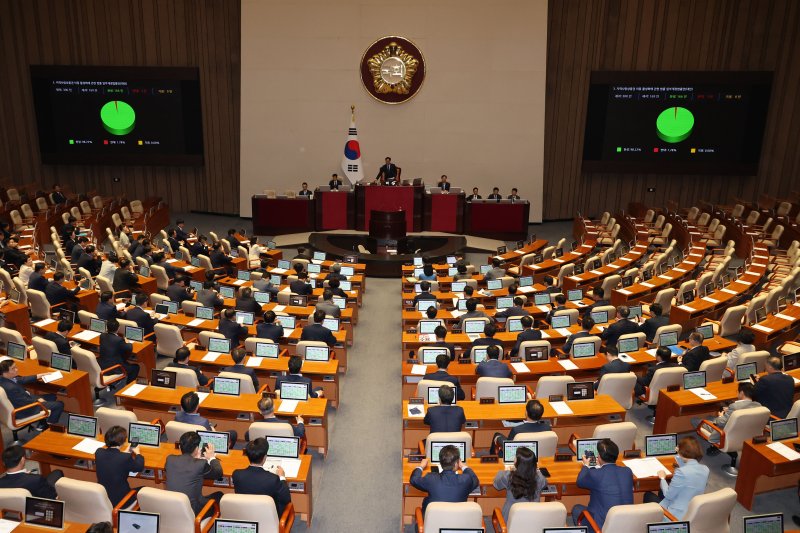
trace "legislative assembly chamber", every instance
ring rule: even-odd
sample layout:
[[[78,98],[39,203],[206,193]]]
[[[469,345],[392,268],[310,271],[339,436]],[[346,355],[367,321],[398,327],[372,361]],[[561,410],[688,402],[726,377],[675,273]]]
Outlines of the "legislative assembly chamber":
[[[800,532],[800,177],[800,3],[793,0],[433,0],[400,3],[383,0],[0,0],[0,532],[193,533],[759,533]]]

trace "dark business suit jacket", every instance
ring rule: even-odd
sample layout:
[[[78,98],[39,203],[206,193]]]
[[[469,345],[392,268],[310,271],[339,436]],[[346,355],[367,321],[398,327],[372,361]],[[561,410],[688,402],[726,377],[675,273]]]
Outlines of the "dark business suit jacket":
[[[168,237],[167,240],[173,252],[173,253],[179,251],[179,246],[180,248],[181,244],[178,239],[176,239],[172,237]]]
[[[607,464],[599,468],[582,467],[577,479],[577,486],[590,491],[588,510],[598,525],[602,529],[607,514],[610,508],[617,505],[633,504],[633,475],[630,468],[613,464]]]
[[[689,372],[699,371],[701,363],[711,358],[709,350],[706,346],[701,345],[686,351],[683,355],[681,363]]]
[[[37,380],[35,376],[17,376],[16,381],[0,376],[0,385],[5,391],[9,401],[15,409],[19,408],[37,401],[38,396],[31,394],[23,385],[29,383],[33,383]],[[21,412],[17,415],[21,418],[31,416],[42,411],[38,408],[32,407],[29,409]]]
[[[261,313],[262,309],[260,304],[252,297],[248,298],[243,298],[241,297],[236,299],[235,309],[242,311],[255,313],[257,315]]]
[[[772,414],[780,418],[785,418],[788,414],[793,402],[794,388],[794,381],[792,377],[784,373],[775,373],[762,376],[758,381],[755,386],[753,399],[769,409]]]
[[[216,458],[209,463],[203,459],[196,459],[188,454],[181,454],[167,456],[165,471],[167,476],[166,489],[183,493],[187,495],[193,510],[197,514],[207,502],[208,498],[202,494],[203,484],[203,479],[219,479],[223,473],[220,461]]]
[[[502,359],[503,352],[502,341],[499,340],[492,337],[482,337],[477,339],[471,344],[470,349],[473,347],[487,346],[496,345],[500,348],[501,357]]]
[[[185,300],[191,300],[192,298],[189,294],[186,287],[179,284],[173,283],[168,286],[166,292],[166,296],[171,300],[179,303],[179,304]]]
[[[256,337],[261,338],[270,339],[277,343],[283,336],[284,332],[283,328],[280,324],[260,322],[256,327]]]
[[[101,260],[94,258],[91,254],[85,253],[80,256],[77,262],[77,266],[80,268],[84,268],[93,276],[99,275],[101,264]]]
[[[563,347],[564,353],[569,353],[575,341],[581,338],[587,337],[592,335],[584,330],[580,331],[575,333],[569,336]]]
[[[546,322],[551,323],[553,315],[554,317],[555,312],[562,310],[566,310],[567,308],[566,306],[562,305],[556,306],[554,305],[547,314],[546,317]],[[560,292],[560,289],[556,289],[556,292]]]
[[[424,420],[424,424],[430,426],[430,433],[443,432],[457,432],[461,430],[466,421],[464,412],[462,406],[444,405],[432,406],[428,408]]]
[[[244,469],[235,470],[233,473],[233,481],[236,494],[266,495],[273,498],[277,512],[279,518],[287,504],[291,502],[291,496],[287,483],[271,472],[266,471],[261,466],[250,466]]]
[[[195,257],[199,255],[204,255],[209,256],[209,250],[207,246],[198,241],[191,245],[191,247],[189,250],[191,255]]]
[[[527,316],[531,314],[522,307],[515,305],[505,310],[495,314],[495,318],[504,318],[519,316]]]
[[[56,499],[56,492],[54,487],[49,484],[45,478],[40,475],[31,473],[17,473],[15,474],[7,474],[0,478],[0,489],[20,488],[28,490],[33,497],[52,499]]]
[[[384,179],[384,182],[391,182],[396,180],[397,174],[397,168],[395,164],[389,163],[389,165],[385,164],[380,167],[379,175]]]
[[[49,280],[40,273],[42,272],[35,272],[31,274],[27,288],[44,292],[49,282]]]
[[[72,261],[77,262],[84,253],[85,252],[83,247],[79,244],[75,244],[72,249],[70,253],[70,254]]]
[[[145,465],[143,456],[121,451],[117,448],[100,448],[95,451],[97,481],[105,488],[112,505],[116,506],[131,489],[128,480],[129,472],[142,472]]]
[[[55,343],[58,353],[66,354],[71,356],[71,348],[68,339],[55,332],[49,331],[45,333],[44,338]]]
[[[519,332],[515,345],[512,349],[510,353],[511,356],[515,356],[518,354],[521,344],[526,341],[541,340],[542,335],[540,330],[531,328]]]
[[[179,241],[184,241],[189,238],[189,234],[185,230],[180,227],[175,227],[176,233],[176,239]]]
[[[302,328],[301,339],[303,341],[318,341],[325,342],[328,346],[332,347],[336,344],[336,340],[332,332],[328,329],[320,324],[312,324]]]
[[[479,486],[479,480],[471,468],[466,467],[462,474],[449,470],[445,470],[438,473],[429,473],[423,476],[421,468],[415,468],[410,478],[410,485],[429,494],[423,500],[422,510],[423,515],[429,502],[465,502],[472,491]]]
[[[279,391],[283,382],[294,383],[306,383],[309,385],[310,395],[312,397],[318,397],[316,392],[312,389],[312,382],[310,378],[300,375],[292,374],[288,374],[288,375],[276,377],[275,387],[275,391]]]
[[[231,340],[233,346],[238,345],[240,341],[240,339],[247,335],[247,327],[240,324],[234,320],[228,320],[226,317],[219,320],[218,330],[227,338]]]
[[[437,347],[443,347],[449,350],[451,362],[455,359],[455,346],[453,343],[449,343],[444,341],[437,341],[430,346]]]
[[[113,288],[116,292],[134,289],[139,287],[138,276],[134,273],[122,268],[118,268],[114,273]]]
[[[526,422],[512,428],[507,439],[513,440],[517,434],[538,432],[551,431],[551,423],[547,420],[538,420],[540,421]]]
[[[586,307],[581,310],[581,314],[584,316],[589,316],[593,309],[597,307],[606,306],[610,305],[610,302],[604,299],[597,301]]]
[[[108,320],[115,319],[119,317],[116,306],[110,302],[106,302],[100,301],[96,308],[95,313],[100,319],[104,320]]]
[[[642,323],[640,327],[640,331],[645,333],[648,342],[652,342],[659,327],[665,326],[669,324],[669,317],[663,316],[653,316]]]
[[[340,180],[330,180],[329,183],[329,188],[332,190],[337,190],[342,186],[343,182]]]
[[[225,254],[224,252],[220,251],[213,251],[209,257],[213,267],[218,268],[226,266],[232,262],[232,259]]]
[[[508,366],[498,360],[488,359],[476,365],[476,374],[480,377],[487,377],[508,378],[512,378],[512,372]]]
[[[439,182],[437,185],[440,190],[445,191],[449,191],[451,186],[452,185],[448,182]]]
[[[51,306],[53,306],[70,301],[73,297],[80,290],[78,286],[73,290],[69,290],[58,283],[54,282],[48,284],[44,291],[47,299]]]
[[[196,374],[199,386],[204,386],[208,384],[209,378],[202,373],[199,368],[191,365],[177,363],[173,361],[167,364],[165,368],[180,368],[192,370]]]
[[[463,401],[465,398],[465,394],[460,384],[460,381],[458,377],[448,374],[446,370],[439,370],[424,375],[423,379],[428,380],[451,382],[456,389],[456,397],[457,401]]]
[[[103,333],[100,337],[99,356],[98,363],[103,370],[117,364],[125,366],[126,360],[132,353],[133,345],[125,342],[126,341],[115,333]]]
[[[598,388],[600,380],[603,376],[607,374],[618,373],[627,373],[630,371],[630,367],[629,363],[616,359],[605,363],[600,369],[599,372],[599,377],[594,386],[595,390]]]
[[[206,307],[220,307],[224,305],[224,300],[219,296],[211,289],[202,289],[197,292],[197,301]]]
[[[422,292],[414,296],[413,303],[415,307],[419,301],[429,300],[432,301],[436,301],[437,297],[429,292]]]
[[[158,323],[156,319],[152,317],[146,312],[138,306],[129,310],[126,314],[126,319],[136,322],[137,326],[143,328],[146,336],[154,332],[154,325]]]
[[[257,391],[259,387],[259,382],[254,368],[248,367],[244,365],[240,364],[236,364],[231,366],[223,368],[222,371],[225,372],[230,372],[248,375],[251,379],[254,387]]]
[[[600,337],[605,342],[606,346],[616,346],[620,337],[625,334],[639,332],[639,325],[636,323],[628,319],[624,319],[613,323],[601,333]]]
[[[310,284],[298,279],[291,282],[289,286],[290,292],[299,295],[310,295],[314,292]]]

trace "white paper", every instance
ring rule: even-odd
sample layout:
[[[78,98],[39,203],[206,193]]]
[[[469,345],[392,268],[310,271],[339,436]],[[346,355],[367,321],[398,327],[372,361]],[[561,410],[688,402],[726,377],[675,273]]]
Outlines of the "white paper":
[[[623,464],[632,470],[634,477],[639,478],[658,477],[658,471],[669,471],[658,459],[651,457],[645,458],[623,460]]]
[[[671,276],[670,276],[663,274],[661,275],[658,276],[658,277],[665,280],[669,280],[668,281],[672,279]]]
[[[100,336],[101,334],[97,332],[88,330],[84,330],[72,336],[75,338],[84,341],[90,341]]]
[[[729,294],[735,295],[739,294],[737,292],[731,289],[726,288],[722,288],[721,291]]]
[[[258,367],[260,366],[263,359],[262,357],[261,357],[252,356],[247,359],[245,366],[250,367]]]
[[[534,264],[528,266],[532,267],[530,268],[537,270],[541,268],[541,266]]]
[[[546,313],[550,311],[550,310],[549,306],[545,305],[537,305],[536,307],[541,311]]]
[[[286,269],[278,268],[274,268],[270,270],[270,273],[275,274],[284,274],[288,271]]]
[[[583,279],[579,276],[581,275],[573,275],[568,278],[574,281],[580,281]]]
[[[47,326],[56,322],[55,320],[51,319],[47,318],[49,319],[44,319],[34,323],[34,326],[41,328]]]
[[[205,399],[211,394],[207,392],[196,392],[199,398],[199,404],[202,404]]]
[[[774,315],[776,316],[775,317],[783,319],[791,322],[792,321],[796,320],[796,318],[782,313],[778,313]]]
[[[88,454],[94,455],[96,450],[105,446],[104,443],[92,438],[83,438],[79,443],[72,447],[72,449]]]
[[[501,422],[504,428],[509,428],[515,427],[520,425],[525,422],[523,421],[516,421],[502,420]]]
[[[574,414],[570,407],[566,403],[562,401],[563,402],[550,402],[551,407],[553,408],[558,415],[565,415]]]
[[[619,353],[618,358],[624,362],[630,363],[634,363],[636,360],[632,357],[626,353]]]
[[[418,341],[421,342],[435,342],[435,335],[431,334],[419,334],[418,337]]]
[[[572,360],[568,359],[564,359],[562,360],[558,360],[558,363],[566,370],[575,370],[579,368],[577,366]]]
[[[617,289],[619,293],[621,293],[626,295],[630,295],[631,293],[631,291],[624,289]]]
[[[514,250],[513,253],[520,254],[524,254],[527,253],[523,250]]]
[[[568,337],[572,334],[570,330],[566,328],[557,328],[556,330],[560,335],[564,337]]]
[[[246,283],[246,280],[237,280],[232,284],[239,286],[240,286]]]
[[[196,327],[201,325],[206,321],[203,319],[195,318],[188,323],[187,326],[192,327]]]
[[[557,263],[563,263],[564,261],[563,259],[559,258],[553,258],[553,261]]]
[[[511,365],[517,373],[529,373],[530,371],[526,364],[522,362],[513,362],[515,363],[511,363]]]
[[[142,384],[133,384],[121,393],[124,396],[134,397],[138,395],[142,391],[146,389],[146,385]]]
[[[173,258],[169,259],[166,259],[166,262],[171,264],[172,263],[178,262],[178,260]]]
[[[4,519],[0,519],[0,533],[9,533],[15,530],[20,524],[20,522]]]
[[[285,310],[286,306],[284,305],[275,305],[272,309],[273,312],[281,312]]]
[[[641,282],[640,281],[640,285],[645,286],[643,287],[652,288],[656,286],[648,282],[643,282],[645,281]]]
[[[599,276],[603,273],[597,270],[590,270],[590,273]]]
[[[749,286],[753,285],[752,284],[752,282],[747,281],[740,279],[736,280],[737,283],[739,283]]]
[[[524,287],[518,287],[517,292],[524,294],[535,292],[535,288],[532,286],[528,286]]]
[[[412,365],[411,374],[414,375],[419,375],[424,376],[427,372],[427,365],[419,364],[414,364]]]
[[[543,339],[550,338],[550,335],[545,331],[540,330],[542,340]]]
[[[651,349],[645,350],[645,353],[649,356],[655,358],[657,349],[653,348],[655,349]]]
[[[703,300],[713,304],[719,304],[720,302],[720,301],[707,296],[702,298]]]
[[[217,352],[209,352],[201,359],[204,361],[213,362],[217,360],[222,354]]]
[[[673,269],[674,271],[682,273],[686,273],[687,271],[688,270],[681,268],[677,267]]]
[[[293,413],[296,409],[299,403],[299,400],[281,400],[280,404],[276,410],[277,412],[286,413]]]
[[[767,445],[767,447],[789,460],[792,461],[800,459],[800,453],[799,453],[785,445],[784,443],[780,442],[775,442]]]
[[[286,458],[268,458],[264,463],[263,468],[268,471],[272,471],[272,467],[280,466],[283,470],[286,478],[290,479],[298,477],[300,467],[302,462],[300,459]]]
[[[467,311],[462,311],[454,310],[452,311],[451,312],[451,316],[454,318],[458,318],[463,315],[466,314]]]
[[[116,304],[116,309],[119,311],[125,310],[126,304],[123,302]]]
[[[42,379],[43,383],[49,383],[56,380],[60,379],[64,376],[63,375],[61,371],[56,371],[48,373],[47,373],[43,375],[41,379]]]
[[[756,329],[769,333],[770,333],[774,330],[773,329],[759,324],[751,324],[750,327]]]
[[[697,388],[687,389],[696,395],[700,398],[704,400],[714,400],[718,398],[705,389],[706,388],[699,387]]]
[[[694,312],[696,310],[692,307],[690,306],[683,304],[685,305],[679,305],[678,307],[683,310],[686,311],[690,312]]]

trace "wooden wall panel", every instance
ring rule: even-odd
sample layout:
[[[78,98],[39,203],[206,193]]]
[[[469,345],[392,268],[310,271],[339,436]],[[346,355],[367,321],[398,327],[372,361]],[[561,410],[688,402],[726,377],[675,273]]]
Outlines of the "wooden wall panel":
[[[793,190],[800,190],[800,29],[800,3],[795,0],[552,0],[549,5],[544,178],[544,219],[570,218],[577,212],[594,215],[606,210],[623,208],[632,200],[662,207],[670,199],[688,205],[704,200],[718,203],[727,202],[734,196],[756,200],[761,193],[785,197]],[[697,176],[610,174],[582,174],[581,165],[589,74],[594,70],[774,70],[773,89],[758,176]],[[656,187],[655,193],[647,193],[647,187]]]
[[[96,190],[105,195],[127,194],[130,199],[156,195],[163,197],[174,211],[196,210],[223,213],[239,213],[239,116],[240,0],[0,0],[0,137],[0,182],[7,183],[37,182],[49,188],[55,182],[68,185],[75,191]],[[205,165],[201,167],[111,166],[65,166],[43,165],[40,160],[28,68],[30,64],[83,65],[179,66],[199,67],[200,73]]]

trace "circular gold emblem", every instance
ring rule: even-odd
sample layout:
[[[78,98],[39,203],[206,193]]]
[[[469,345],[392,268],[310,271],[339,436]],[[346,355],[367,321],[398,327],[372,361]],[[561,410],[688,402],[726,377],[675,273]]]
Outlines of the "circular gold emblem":
[[[425,78],[425,63],[421,52],[413,43],[401,37],[392,36],[379,39],[368,48],[362,58],[360,67],[362,83],[369,94],[381,102],[392,104],[396,104],[404,102],[416,95]]]

